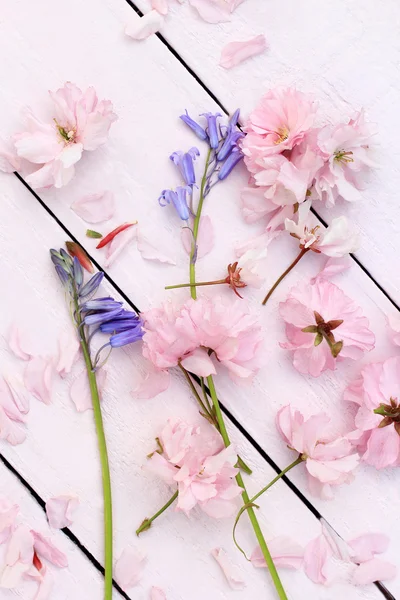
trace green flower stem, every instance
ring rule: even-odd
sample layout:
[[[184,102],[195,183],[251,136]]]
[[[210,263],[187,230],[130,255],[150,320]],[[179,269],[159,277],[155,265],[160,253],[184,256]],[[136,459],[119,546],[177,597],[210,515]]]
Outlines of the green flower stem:
[[[104,560],[105,578],[104,600],[112,600],[113,572],[113,532],[112,503],[111,482],[107,447],[101,410],[99,393],[95,374],[93,367],[87,342],[83,329],[77,300],[75,300],[75,309],[76,321],[80,338],[80,342],[87,371],[90,390],[92,401],[100,457],[102,477],[104,510],[104,550],[105,556]]]
[[[244,554],[245,554],[241,547],[238,544],[236,540],[236,529],[242,514],[247,510],[255,506],[254,502],[264,493],[269,489],[276,483],[287,473],[292,469],[303,462],[303,458],[301,454],[296,460],[283,470],[270,482],[261,490],[254,496],[250,499],[247,505],[245,504],[239,511],[234,524],[233,531],[233,539],[238,549]]]
[[[290,272],[297,264],[301,259],[309,250],[309,248],[302,248],[300,252],[296,258],[284,272],[277,280],[271,288],[268,293],[264,299],[261,305],[265,305],[275,290],[281,282]]]
[[[146,518],[142,523],[138,529],[136,531],[136,535],[138,536],[144,531],[150,528],[153,521],[159,517],[163,512],[169,508],[178,497],[178,490],[177,490],[172,497],[168,500],[166,504],[150,518]]]
[[[196,287],[201,286],[205,286],[214,285],[225,284],[227,283],[226,279],[221,279],[223,280],[219,280],[207,282],[203,282],[195,283],[193,282],[189,283],[167,286],[163,289],[167,290],[190,287],[192,286]]]
[[[195,262],[196,246],[201,215],[202,210],[204,201],[204,193],[207,180],[207,173],[211,157],[212,149],[210,148],[207,154],[205,166],[200,188],[200,195],[199,202],[196,213],[193,226],[193,238],[191,251],[190,256],[190,274],[191,296],[193,299],[197,299],[197,294],[195,284]]]
[[[287,600],[287,596],[283,587],[263,534],[253,507],[251,504],[248,508],[248,514],[258,542],[274,583],[278,595],[281,600]],[[220,432],[226,447],[228,447],[231,443],[225,424],[214,385],[213,376],[208,376],[207,380],[217,419],[219,424]],[[240,471],[236,476],[237,483],[243,489],[242,498],[245,505],[249,505],[251,502]]]

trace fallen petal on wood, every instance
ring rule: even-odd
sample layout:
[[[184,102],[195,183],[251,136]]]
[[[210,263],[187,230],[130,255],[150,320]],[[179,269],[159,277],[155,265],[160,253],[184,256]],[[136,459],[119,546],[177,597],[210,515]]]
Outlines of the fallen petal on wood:
[[[78,412],[83,412],[93,408],[91,395],[86,368],[83,369],[73,382],[70,389],[70,397]],[[100,394],[106,382],[107,372],[103,367],[96,372],[97,383]]]
[[[228,43],[223,49],[221,54],[220,65],[226,69],[229,69],[241,63],[251,57],[260,54],[265,51],[268,47],[265,36],[261,34],[249,40]]]
[[[87,195],[74,201],[71,206],[72,210],[85,221],[92,224],[103,222],[109,220],[115,214],[115,202],[113,193],[109,191],[103,191],[96,193]]]
[[[150,12],[140,17],[134,13],[132,13],[131,17],[126,26],[125,31],[126,35],[136,40],[143,40],[147,38],[151,35],[159,31],[164,22],[163,16],[156,10],[151,10]]]
[[[209,216],[203,216],[200,221],[200,222],[197,240],[197,260],[207,255],[213,249],[215,236],[214,235],[214,230],[212,222]],[[183,227],[181,231],[181,238],[183,246],[187,253],[190,254],[191,252],[193,237],[192,231],[187,227]]]
[[[34,397],[46,404],[51,404],[51,394],[52,380],[54,368],[51,360],[43,357],[33,357],[27,364],[24,374],[24,382],[27,389]]]
[[[151,236],[144,232],[144,231],[141,227],[137,232],[138,249],[144,259],[168,264],[175,265],[176,263],[171,257],[167,255],[166,251],[160,248],[155,240],[158,240],[155,234]]]
[[[51,498],[46,503],[46,513],[50,527],[60,529],[71,526],[73,522],[73,514],[79,506],[79,500],[76,496],[68,495],[63,495]]]
[[[151,0],[151,7],[159,13],[165,16],[168,12],[169,9],[167,0]]]
[[[235,590],[241,590],[245,587],[245,583],[243,579],[237,574],[238,568],[234,565],[232,563],[229,557],[225,551],[221,548],[216,548],[211,550],[211,554],[217,562],[221,569],[230,587]]]
[[[64,331],[60,336],[58,342],[58,350],[59,352],[56,366],[56,370],[61,377],[65,377],[71,370],[79,355],[80,345],[76,335],[71,331]]]
[[[21,358],[23,360],[28,360],[32,357],[28,350],[28,344],[26,333],[24,332],[15,324],[12,324],[8,333],[8,345],[10,349],[17,358]]]
[[[114,576],[119,585],[125,590],[136,586],[142,578],[143,570],[146,559],[142,553],[132,546],[128,546],[123,551],[118,560],[116,561],[114,569]]]

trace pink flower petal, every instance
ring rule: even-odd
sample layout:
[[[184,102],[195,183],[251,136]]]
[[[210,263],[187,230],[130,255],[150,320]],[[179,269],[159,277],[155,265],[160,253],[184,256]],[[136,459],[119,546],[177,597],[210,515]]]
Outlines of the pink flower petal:
[[[220,65],[225,68],[229,69],[237,65],[251,57],[264,52],[268,47],[265,36],[261,34],[247,41],[235,42],[228,43],[223,49],[221,54]]]
[[[103,222],[112,218],[115,212],[115,207],[114,194],[108,190],[88,195],[76,200],[72,203],[71,208],[75,213],[85,221],[92,224]]]
[[[15,521],[19,511],[18,505],[13,505],[8,499],[3,496],[0,496],[0,544],[6,543],[10,537],[14,530],[15,526]]]
[[[51,498],[46,502],[46,513],[50,527],[60,529],[71,526],[73,522],[73,514],[79,506],[79,500],[76,496],[68,495],[64,495]]]
[[[80,345],[76,335],[71,331],[63,331],[58,341],[58,357],[56,365],[56,370],[61,377],[65,377],[71,371],[72,367],[78,358],[80,347]]]
[[[383,581],[395,578],[397,571],[396,567],[390,563],[377,558],[374,558],[358,566],[353,573],[352,582],[355,585],[365,585],[370,584],[376,581]]]
[[[147,38],[151,35],[159,31],[164,22],[164,18],[156,10],[152,10],[141,17],[140,17],[133,12],[126,26],[125,30],[125,34],[136,40],[143,40]]]
[[[88,378],[86,369],[83,369],[73,382],[70,388],[70,397],[78,412],[83,412],[92,408],[92,401]],[[100,394],[106,382],[107,372],[103,366],[102,368],[95,373]]]
[[[135,227],[131,227],[126,230],[115,236],[111,243],[107,247],[106,259],[105,264],[105,268],[110,267],[116,259],[130,242],[137,237],[137,231]]]
[[[145,234],[142,228],[137,230],[137,235],[138,249],[144,259],[148,260],[157,261],[163,263],[174,265],[177,263],[157,246],[157,238],[155,234],[152,237],[151,242],[149,235]]]
[[[155,451],[148,461],[147,466],[148,470],[156,475],[162,479],[167,483],[171,485],[175,484],[175,477],[177,473],[177,469],[169,462],[165,458]]]
[[[164,15],[165,16],[168,12],[168,4],[167,0],[151,0],[151,7],[162,15]]]
[[[26,421],[25,417],[23,415],[15,403],[12,395],[9,388],[0,377],[0,405],[6,414],[8,418],[14,421],[22,423]]]
[[[15,151],[11,146],[11,144],[9,145],[0,140],[0,171],[7,173],[11,173],[20,169],[20,160]]]
[[[399,456],[400,448],[400,438],[393,426],[391,425],[380,429],[378,428],[373,430],[367,443],[367,449],[365,453],[362,457],[364,461],[378,469],[385,468],[396,464]]]
[[[33,600],[50,600],[51,596],[50,595],[53,589],[54,585],[54,578],[52,574],[44,564],[40,573],[41,577],[39,583],[39,588],[37,593]]]
[[[395,344],[400,347],[400,314],[396,313],[387,316],[388,325],[390,330],[390,336],[394,344]]]
[[[230,587],[235,590],[240,590],[245,587],[245,583],[243,579],[237,574],[238,568],[232,564],[229,557],[225,551],[221,548],[216,548],[211,550],[211,554],[215,559],[220,567]]]
[[[24,383],[29,392],[36,398],[46,404],[51,404],[51,391],[53,370],[54,368],[52,362],[48,359],[41,357],[33,357],[27,364],[24,374]]]
[[[150,593],[150,600],[167,600],[166,594],[165,593],[161,588],[152,586]]]
[[[304,553],[304,548],[296,542],[285,536],[279,536],[267,542],[272,557],[276,567],[281,568],[299,569],[302,566]],[[267,566],[260,547],[258,545],[251,555],[251,561],[254,566],[258,568],[266,568]]]
[[[322,534],[326,539],[331,549],[334,556],[340,560],[348,563],[352,561],[352,557],[353,553],[350,548],[348,543],[340,537],[330,524],[326,520],[322,518],[320,521],[322,529]]]
[[[342,258],[328,258],[320,272],[317,275],[317,276],[311,279],[311,284],[313,284],[317,281],[322,279],[329,280],[333,277],[345,271],[351,267],[352,263],[351,257],[347,256]]]
[[[20,330],[16,324],[13,324],[10,329],[8,333],[8,344],[10,349],[14,354],[17,357],[27,361],[31,358],[31,355],[27,349],[27,342],[26,335]]]
[[[200,17],[205,21],[209,23],[214,23],[226,22],[231,20],[230,16],[230,12],[228,4],[225,0],[189,0],[190,4],[196,9]]]
[[[370,560],[374,558],[374,554],[380,554],[386,551],[389,545],[389,539],[386,535],[378,533],[367,533],[349,541],[349,545],[354,552],[353,561],[357,563],[362,563]]]
[[[201,348],[198,348],[185,358],[181,360],[181,363],[184,368],[190,372],[194,373],[200,377],[206,377],[213,374],[216,374],[215,366],[212,360],[205,350]]]
[[[11,444],[15,446],[24,442],[26,438],[26,434],[24,430],[18,425],[8,417],[3,408],[0,405],[0,439],[3,439]]]
[[[304,569],[305,573],[314,583],[325,584],[327,583],[327,562],[332,554],[332,551],[324,535],[320,535],[309,543],[305,548],[304,557]]]
[[[21,584],[23,576],[29,571],[32,565],[34,550],[34,542],[32,534],[27,527],[20,525],[14,532],[11,537],[7,550],[5,560],[5,567],[0,578],[0,588],[11,589],[15,589]]]
[[[137,585],[141,579],[145,562],[146,560],[142,553],[132,546],[128,546],[123,551],[121,555],[115,564],[114,573],[115,579],[124,591]]]
[[[31,530],[31,534],[33,535],[34,543],[34,548],[37,554],[42,558],[61,568],[65,568],[68,567],[68,561],[67,556],[54,545],[50,538],[45,536],[39,532]]]
[[[161,371],[150,366],[149,369],[145,376],[136,388],[131,393],[134,398],[141,399],[149,399],[154,397],[168,389],[170,381],[170,375],[167,370]]]
[[[197,260],[207,255],[214,247],[214,230],[212,222],[209,216],[203,216],[200,221],[199,230],[197,240]],[[183,227],[181,231],[181,238],[184,249],[189,255],[191,252],[193,236],[189,228]]]
[[[30,407],[30,403],[29,396],[25,387],[21,379],[13,375],[5,375],[4,378],[14,403],[21,414],[28,414]]]

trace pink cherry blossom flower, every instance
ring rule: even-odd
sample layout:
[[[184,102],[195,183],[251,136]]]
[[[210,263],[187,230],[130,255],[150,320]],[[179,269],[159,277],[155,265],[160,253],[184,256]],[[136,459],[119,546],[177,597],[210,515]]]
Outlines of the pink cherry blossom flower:
[[[397,314],[392,314],[387,316],[388,325],[389,327],[390,336],[392,340],[395,345],[400,346],[400,317],[399,313],[395,313]]]
[[[247,136],[243,139],[242,146],[245,157],[245,161],[250,172],[254,172],[254,163],[260,158],[280,153],[291,149],[302,141],[305,135],[313,125],[316,110],[316,106],[313,100],[305,94],[293,88],[278,88],[265,93],[256,109],[250,115],[246,127]]]
[[[318,253],[322,253],[330,257],[340,258],[349,253],[356,251],[359,247],[359,236],[350,225],[346,217],[343,216],[333,219],[331,224],[324,230],[318,225],[312,223],[310,213],[311,201],[307,201],[300,205],[297,214],[297,222],[289,219],[285,219],[285,228],[291,235],[299,240],[301,249],[307,249]]]
[[[288,446],[298,452],[305,464],[308,474],[308,481],[311,492],[319,495],[324,498],[332,498],[332,487],[344,483],[350,483],[354,478],[353,473],[359,462],[359,455],[353,452],[353,447],[346,437],[331,438],[327,432],[330,421],[329,417],[323,413],[312,416],[305,420],[301,413],[287,405],[277,412],[276,423],[277,429]]]
[[[265,217],[266,217],[266,229],[269,233],[284,229],[285,218],[292,218],[294,213],[294,209],[292,204],[287,204],[280,206],[276,204],[270,199],[266,198],[265,194],[266,192],[265,188],[259,187],[246,187],[241,192],[242,213],[244,220],[248,223],[253,223]]]
[[[292,288],[286,301],[280,304],[280,313],[286,323],[286,335],[289,342],[281,343],[281,347],[294,351],[293,365],[300,372],[317,377],[326,369],[335,370],[337,361],[346,358],[357,360],[366,352],[374,349],[375,337],[369,327],[369,320],[362,315],[361,308],[345,295],[343,291],[331,282],[322,279],[317,279],[314,284],[302,283]]]
[[[216,373],[215,364],[221,365],[227,368],[232,378],[249,379],[258,371],[263,360],[261,348],[262,340],[262,332],[255,315],[250,314],[244,301],[218,297],[208,298],[203,297],[195,301],[191,299],[181,306],[169,302],[158,308],[152,309],[143,314],[144,323],[143,354],[149,360],[161,371],[181,364],[185,368],[200,376],[205,377]],[[207,351],[207,347],[213,351],[210,357]]]
[[[316,179],[314,187],[317,197],[329,206],[333,206],[339,197],[349,201],[360,200],[362,187],[361,176],[371,167],[376,166],[371,157],[370,142],[375,132],[371,126],[365,122],[364,112],[360,111],[346,124],[340,124],[335,127],[327,126],[321,129],[318,135],[317,144],[320,152],[325,162],[316,175]]]
[[[359,406],[355,419],[355,425],[360,435],[351,435],[350,439],[354,445],[358,447],[362,455],[362,460],[378,469],[400,465],[400,355],[379,363],[373,363],[366,366],[361,372],[361,376],[350,385],[345,392],[345,399],[355,403]]]
[[[375,533],[367,533],[346,542],[332,529],[326,521],[322,520],[322,533],[307,545],[304,555],[304,570],[307,576],[315,583],[326,585],[332,584],[335,580],[331,573],[331,567],[334,559],[343,565],[348,567],[343,578],[354,585],[366,585],[377,581],[394,579],[396,572],[396,567],[389,562],[379,559],[374,555],[384,553],[389,545],[389,538],[383,534]]]
[[[242,492],[235,479],[238,469],[234,466],[237,462],[237,455],[233,446],[225,448],[217,431],[211,425],[203,423],[198,426],[191,425],[178,420],[170,419],[158,438],[160,447],[150,458],[150,466],[152,470],[166,481],[169,485],[178,485],[178,498],[177,509],[188,513],[197,505],[210,516],[218,518],[231,516],[237,509],[235,498]]]
[[[260,249],[254,248],[246,251],[239,259],[237,265],[238,270],[240,270],[240,279],[248,286],[256,288],[260,288],[266,276],[266,270],[267,248],[262,248]]]
[[[36,118],[29,109],[26,113],[27,131],[15,135],[15,146],[18,156],[26,159],[32,163],[41,165],[39,169],[26,178],[27,182],[34,188],[45,188],[53,186],[59,188],[67,184],[74,175],[74,166],[80,159],[84,150],[91,151],[96,149],[107,141],[110,126],[116,119],[111,102],[107,100],[99,101],[95,91],[91,86],[84,93],[74,84],[68,82],[54,93],[50,91],[50,96],[54,104],[53,120],[49,122],[44,122]]]

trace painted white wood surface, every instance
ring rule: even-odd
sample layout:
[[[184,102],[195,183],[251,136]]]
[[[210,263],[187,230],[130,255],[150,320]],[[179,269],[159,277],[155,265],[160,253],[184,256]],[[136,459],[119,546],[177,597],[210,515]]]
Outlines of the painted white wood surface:
[[[50,8],[47,0],[38,3],[43,18],[32,28],[32,22],[38,9],[23,1],[9,8],[1,25],[1,52],[12,57],[11,64],[2,64],[2,77],[11,84],[1,90],[0,129],[3,135],[15,131],[20,122],[19,108],[28,102],[40,110],[49,105],[45,92],[70,79],[82,86],[94,84],[101,95],[112,99],[121,120],[112,128],[109,146],[82,160],[73,183],[61,192],[45,192],[43,198],[81,241],[93,248],[94,244],[83,237],[86,226],[68,207],[76,197],[101,189],[112,189],[120,207],[115,223],[136,218],[145,223],[153,223],[155,232],[176,255],[177,267],[164,267],[143,261],[133,245],[109,272],[142,310],[164,298],[163,284],[187,280],[187,260],[177,239],[177,221],[173,215],[158,208],[156,198],[160,190],[178,181],[167,156],[172,150],[193,144],[193,138],[176,119],[184,107],[196,113],[213,107],[206,94],[155,37],[140,45],[124,38],[121,30],[132,9],[121,0],[97,4],[88,1],[82,11],[77,2]],[[283,328],[276,312],[277,301],[285,297],[290,286],[298,277],[316,273],[318,266],[310,260],[282,287],[262,314],[270,342],[271,369],[261,374],[252,389],[235,389],[221,374],[218,383],[222,398],[245,426],[282,467],[289,461],[288,453],[275,434],[273,417],[280,405],[292,398],[294,389],[298,395],[297,406],[323,407],[333,415],[340,427],[349,419],[348,408],[339,400],[346,381],[361,368],[357,363],[333,376],[310,381],[295,372],[286,353],[276,343],[283,338]],[[393,560],[396,556],[396,505],[398,501],[398,475],[362,469],[354,486],[341,490],[335,502],[318,506],[345,538],[374,527],[391,533]],[[199,279],[220,274],[225,265],[232,261],[234,244],[251,236],[254,230],[242,222],[238,206],[238,190],[246,178],[243,171],[237,173],[210,201],[206,211],[213,216],[218,236],[215,250],[198,265]],[[31,441],[17,449],[7,450],[27,479],[38,478],[45,496],[58,493],[60,461],[77,423],[71,421],[65,440],[59,440],[63,450],[55,455],[42,428],[35,445],[41,459],[37,464],[50,463],[49,473],[41,474],[33,463]],[[364,307],[379,338],[378,350],[367,359],[378,359],[396,350],[387,343],[383,313],[393,309],[366,276],[355,267],[338,282]],[[271,269],[267,283],[272,282],[297,249],[280,239],[271,248]],[[116,493],[122,495],[120,517],[132,519],[130,503],[135,502],[142,475],[135,472],[129,499],[124,492],[127,478],[125,469]],[[101,548],[99,514],[91,506],[81,527],[86,531],[88,548]],[[86,470],[80,469],[81,482],[87,485],[85,497],[89,498],[96,486],[91,466],[96,459],[94,440],[82,432],[82,438],[91,448]],[[37,259],[45,265],[34,284],[41,298],[47,298],[49,273],[44,251],[56,242],[50,238]],[[82,448],[76,445],[74,459],[64,467],[62,484],[70,484],[77,478],[76,465],[81,463]],[[116,445],[115,455],[124,456],[130,468],[130,455],[126,447],[128,432],[118,430],[110,436]],[[35,238],[42,244],[44,209],[31,207],[26,214],[35,224]],[[6,177],[13,203],[24,197],[27,208],[36,201],[17,183]],[[50,278],[54,301],[49,303],[54,319],[59,319],[63,301],[54,279]],[[198,530],[193,525],[183,537],[204,554],[204,544],[198,543]],[[284,515],[287,519],[286,497],[292,494],[281,486],[274,491],[276,505],[285,505]],[[67,47],[59,34],[59,22],[74,33],[74,43]],[[254,455],[258,467],[257,481],[268,481],[271,471]],[[148,410],[143,423],[167,400],[156,399],[139,411]],[[153,436],[138,433],[134,451],[144,458],[143,442]],[[313,586],[312,597],[336,597],[337,589],[326,592]],[[152,480],[140,502],[146,507],[154,484]],[[68,421],[57,414],[51,431],[58,440],[56,423]],[[278,518],[272,510],[272,493],[266,504],[276,526]],[[176,576],[169,566],[171,590],[176,590]],[[296,514],[291,515],[297,523],[302,508],[296,498]],[[141,511],[131,522],[130,534],[143,515]],[[183,383],[177,381],[176,387],[183,399],[186,393]],[[201,592],[209,594],[215,583],[213,579]],[[137,377],[124,386],[125,393],[136,384]],[[129,399],[129,409],[135,414],[139,407]],[[260,291],[251,301],[259,310]],[[90,419],[85,415],[80,421],[85,431]],[[384,507],[386,518],[384,523],[376,506]],[[178,537],[183,534],[176,527],[174,514],[171,524]],[[163,396],[172,399],[177,392],[175,387]],[[113,367],[123,370],[122,362],[114,360]],[[228,593],[224,582],[220,582],[221,594]],[[13,239],[7,238],[7,248],[16,243]],[[220,543],[218,530],[212,546]],[[193,552],[193,563],[203,563]],[[155,557],[152,562],[158,567],[163,562]],[[358,594],[364,591],[346,590],[346,594]],[[187,557],[187,549],[182,545],[181,556]],[[66,237],[57,232],[58,244]],[[117,422],[129,423],[124,414]],[[227,214],[231,231],[226,235]],[[257,577],[258,584],[264,585],[263,577]],[[127,534],[125,522],[119,527]],[[158,414],[161,423],[167,414]],[[302,487],[302,476],[295,480]],[[210,35],[216,28],[207,26]],[[15,225],[9,224],[10,236]],[[40,288],[43,277],[47,285]],[[21,280],[22,266],[16,284]],[[230,542],[229,531],[224,538]]]
[[[376,159],[380,167],[371,177],[363,195],[363,202],[353,205],[343,202],[330,211],[317,202],[315,208],[327,222],[345,212],[361,230],[363,243],[356,255],[392,297],[400,304],[400,274],[392,269],[394,259],[400,252],[400,238],[398,234],[398,224],[400,220],[400,205],[398,201],[400,145],[398,133],[398,107],[400,103],[400,46],[398,33],[400,24],[400,6],[397,0],[387,0],[382,3],[375,0],[356,1],[318,0],[289,0],[281,4],[270,0],[245,0],[233,14],[231,22],[214,25],[204,22],[187,2],[182,5],[170,0],[170,12],[161,31],[168,41],[230,112],[241,106],[243,117],[249,113],[265,91],[278,85],[293,85],[306,92],[313,93],[320,104],[320,115],[333,123],[344,121],[363,106],[370,121],[375,122],[378,128]],[[249,39],[263,32],[271,48],[266,52],[230,70],[219,67],[221,50],[229,42]],[[144,13],[149,10],[149,0],[137,0],[136,4]]]
[[[20,508],[19,522],[51,538],[60,550],[66,554],[69,564],[69,568],[61,569],[48,564],[48,566],[54,576],[55,588],[52,598],[59,600],[68,600],[84,598],[100,598],[103,584],[103,577],[77,547],[60,532],[52,532],[49,528],[44,513],[37,503],[25,488],[5,466],[0,463],[0,494],[5,495]],[[11,600],[18,598],[25,600],[34,597],[38,587],[36,583],[27,581],[18,591],[1,589],[0,596],[2,600]],[[2,565],[7,545],[0,545],[0,563]],[[115,598],[123,598],[116,591]]]

